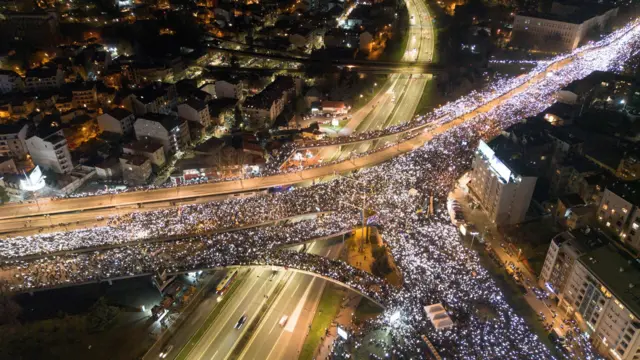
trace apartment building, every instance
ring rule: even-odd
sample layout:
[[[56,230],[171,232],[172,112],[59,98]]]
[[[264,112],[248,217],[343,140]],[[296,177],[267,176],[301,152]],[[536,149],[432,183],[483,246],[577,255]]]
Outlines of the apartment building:
[[[604,193],[600,202],[597,214],[597,220],[606,230],[610,231],[619,236],[622,242],[636,251],[640,252],[640,209],[637,204],[640,204],[640,182],[615,182],[605,188]]]
[[[135,120],[135,116],[130,112],[123,108],[114,108],[101,115],[97,118],[99,127],[101,131],[106,131],[125,135],[130,134],[133,130],[133,124]]]
[[[215,94],[218,99],[223,98],[229,98],[242,99],[243,95],[243,90],[244,86],[242,81],[239,79],[227,79],[225,80],[220,80],[215,82]]]
[[[67,141],[63,134],[62,129],[53,133],[43,136],[36,135],[29,138],[26,141],[27,148],[34,164],[39,166],[43,169],[47,170],[51,170],[57,173],[66,174],[71,172],[73,168],[71,155],[68,146]]]
[[[173,108],[177,105],[177,94],[175,85],[171,84],[153,84],[131,94],[123,100],[123,104],[126,109],[132,112],[136,115],[143,115],[147,113],[152,113],[167,114],[171,113]]]
[[[56,45],[60,37],[58,13],[53,9],[45,11],[23,12],[6,12],[2,13],[4,21],[0,22],[0,29],[5,37],[14,41],[22,41],[37,47],[47,47]]]
[[[636,360],[640,358],[640,287],[638,283],[640,272],[637,260],[630,258],[610,245],[601,247],[580,256],[573,266],[564,289],[559,298],[559,308],[574,316],[580,328],[590,335],[591,341],[597,350],[609,359],[624,360]]]
[[[126,184],[137,185],[141,185],[145,184],[151,175],[152,171],[151,163],[149,159],[140,155],[129,155],[125,154],[120,157],[120,162],[122,169],[123,180]]]
[[[178,115],[183,118],[197,123],[205,127],[210,126],[212,122],[211,118],[207,104],[203,101],[194,98],[190,98],[184,103],[178,105]]]
[[[97,96],[97,90],[95,84],[81,83],[76,83],[71,85],[72,101],[72,106],[76,108],[92,108],[96,106],[98,101]]]
[[[131,155],[140,155],[145,157],[149,159],[152,165],[158,167],[162,167],[166,163],[166,159],[163,145],[160,143],[148,140],[143,140],[139,141],[135,141],[123,146],[123,153]]]
[[[544,50],[554,50],[571,51],[577,48],[590,29],[597,27],[602,28],[609,20],[617,15],[618,8],[593,3],[586,6],[582,4],[571,5],[553,1],[551,11],[547,13],[521,13],[516,15],[513,24],[513,32],[516,36],[524,34],[531,37],[538,46]]]
[[[31,69],[27,71],[25,79],[25,86],[26,90],[35,92],[59,88],[64,82],[64,73],[61,69],[50,67],[41,67],[39,68]]]
[[[493,149],[498,149],[498,144],[503,141],[505,137],[498,137],[488,144],[483,141],[480,142],[473,161],[473,169],[470,174],[469,187],[491,220],[498,225],[513,225],[523,221],[530,204],[537,178],[533,176],[524,175],[521,170],[522,166],[514,161],[506,161],[510,156],[498,153]]]
[[[272,126],[276,119],[282,112],[286,104],[292,100],[296,93],[296,85],[294,79],[290,77],[278,77],[261,92],[247,98],[241,107],[243,113],[245,125],[251,129],[255,129],[268,128]]]
[[[18,74],[13,71],[7,70],[0,70],[0,93],[4,94],[21,90],[24,88],[24,82],[22,78]]]
[[[26,158],[28,151],[26,144],[27,133],[29,127],[27,121],[20,121],[12,123],[0,125],[0,156],[6,156],[20,160]]]
[[[178,117],[174,115],[169,115],[153,113],[149,113],[137,119],[134,125],[135,132],[137,140],[151,140],[162,144],[164,148],[165,154],[172,153],[183,150],[191,140],[187,120]]]
[[[606,244],[606,238],[599,231],[588,228],[579,230],[567,231],[560,233],[553,238],[547,252],[544,264],[538,280],[540,286],[544,287],[554,295],[557,296],[563,292],[569,276],[577,259],[584,254]]]

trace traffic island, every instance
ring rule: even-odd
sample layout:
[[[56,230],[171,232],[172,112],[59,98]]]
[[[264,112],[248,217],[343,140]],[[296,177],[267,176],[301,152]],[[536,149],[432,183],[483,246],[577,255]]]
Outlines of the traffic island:
[[[342,260],[346,262],[351,266],[370,273],[381,278],[385,279],[388,283],[398,287],[402,285],[402,276],[386,246],[384,244],[381,236],[375,227],[367,227],[364,232],[361,228],[355,230],[354,235],[350,236],[346,241],[345,253],[343,255]]]

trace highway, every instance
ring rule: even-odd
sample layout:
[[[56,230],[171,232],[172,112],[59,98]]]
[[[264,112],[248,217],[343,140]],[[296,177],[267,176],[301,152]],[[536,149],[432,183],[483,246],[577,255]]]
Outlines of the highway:
[[[310,275],[295,273],[272,305],[239,358],[248,360],[257,359],[272,360],[283,359],[297,359],[304,342],[307,331],[312,322],[323,291],[328,281]],[[310,245],[308,252],[331,258],[337,258],[342,247],[340,243],[330,245],[326,243],[322,244],[315,242]],[[289,317],[285,326],[280,326],[279,322],[284,315]]]
[[[280,348],[286,339],[286,344],[299,344],[300,348],[304,341],[305,332],[298,332],[299,328],[307,328],[310,324],[326,280],[309,275],[290,271],[275,271],[264,267],[239,270],[247,273],[243,281],[227,301],[213,324],[204,334],[199,342],[188,350],[188,359],[227,359],[251,322],[268,300],[265,296],[272,296],[278,284],[285,284],[256,331],[256,336],[252,337],[242,355],[246,359],[264,358],[264,356],[250,357],[256,347],[274,349],[277,344]],[[307,251],[314,254],[334,257],[338,256],[342,246],[341,241],[331,240],[308,243]],[[295,328],[295,333],[287,332],[288,336],[279,336],[288,328],[277,325],[282,315],[290,308],[291,323],[287,325]],[[234,328],[241,316],[247,314],[247,320],[240,330]],[[180,345],[176,347],[170,358],[178,357]],[[195,333],[198,328],[191,328],[179,331]],[[283,352],[285,356],[284,351],[274,351],[273,357]],[[206,304],[213,310],[217,304]],[[198,318],[186,320],[195,324]],[[299,309],[296,317],[292,316],[295,309]],[[266,341],[255,341],[262,338]],[[187,339],[183,336],[181,342]]]

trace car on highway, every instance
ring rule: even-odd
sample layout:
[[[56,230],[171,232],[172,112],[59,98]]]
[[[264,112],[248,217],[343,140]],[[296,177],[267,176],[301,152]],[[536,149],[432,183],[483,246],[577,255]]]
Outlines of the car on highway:
[[[162,359],[166,358],[168,354],[172,351],[173,347],[173,345],[167,345],[169,346],[165,347],[163,351],[159,354],[159,358],[163,358]]]
[[[288,319],[288,315],[283,315],[280,320],[279,323],[280,326],[283,327],[286,325]]]
[[[247,319],[247,315],[245,314],[243,314],[239,319],[235,325],[234,327],[235,329],[239,329],[243,326]]]

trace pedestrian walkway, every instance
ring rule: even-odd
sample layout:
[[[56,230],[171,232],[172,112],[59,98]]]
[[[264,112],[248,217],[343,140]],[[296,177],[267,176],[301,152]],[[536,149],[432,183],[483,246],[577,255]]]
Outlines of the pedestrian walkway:
[[[350,329],[353,321],[353,316],[358,305],[362,299],[361,295],[351,292],[347,292],[341,304],[340,309],[327,331],[316,353],[315,359],[317,360],[328,359],[332,350],[333,344],[337,337],[337,327],[339,326],[343,329]]]

